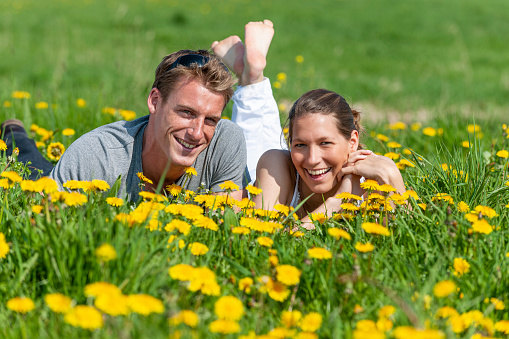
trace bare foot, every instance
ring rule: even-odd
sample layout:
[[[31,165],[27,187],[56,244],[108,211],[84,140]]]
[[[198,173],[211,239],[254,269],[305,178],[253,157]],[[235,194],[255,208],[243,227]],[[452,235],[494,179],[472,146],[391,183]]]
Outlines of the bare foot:
[[[244,68],[240,80],[240,85],[244,86],[263,81],[263,71],[266,65],[266,58],[270,44],[274,34],[273,23],[269,20],[265,20],[262,22],[250,22],[245,27],[245,43]]]
[[[231,36],[219,42],[215,40],[212,44],[211,47],[215,55],[219,56],[224,64],[236,74],[237,78],[241,78],[244,68],[244,60],[245,48],[241,40],[238,36]]]

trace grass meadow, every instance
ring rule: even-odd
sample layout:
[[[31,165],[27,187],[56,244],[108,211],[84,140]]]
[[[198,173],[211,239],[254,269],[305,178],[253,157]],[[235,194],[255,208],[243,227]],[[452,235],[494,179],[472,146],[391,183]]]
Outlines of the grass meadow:
[[[17,117],[23,121],[45,155],[59,143],[66,149],[75,138],[102,124],[147,115],[146,101],[157,65],[165,54],[184,48],[208,48],[211,42],[235,34],[243,38],[243,25],[251,20],[272,19],[276,29],[265,74],[271,79],[283,122],[290,105],[306,90],[322,87],[337,91],[363,113],[365,147],[394,159],[400,169],[410,194],[389,196],[386,187],[371,186],[371,196],[360,205],[353,196],[343,196],[343,210],[328,216],[312,215],[316,231],[290,231],[300,224],[287,207],[279,205],[277,211],[255,210],[249,200],[240,201],[205,195],[193,195],[173,187],[164,196],[147,194],[137,204],[111,199],[103,182],[70,183],[70,192],[58,193],[51,182],[21,180],[25,168],[0,150],[0,325],[1,338],[145,338],[457,338],[508,337],[509,333],[509,221],[509,140],[508,136],[509,48],[505,41],[509,30],[509,2],[503,1],[450,0],[379,1],[373,0],[303,1],[249,0],[187,1],[3,0],[0,4],[0,120]]]

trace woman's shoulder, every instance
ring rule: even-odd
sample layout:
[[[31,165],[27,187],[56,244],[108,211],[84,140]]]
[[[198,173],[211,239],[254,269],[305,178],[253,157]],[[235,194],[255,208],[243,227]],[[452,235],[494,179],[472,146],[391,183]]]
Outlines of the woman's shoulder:
[[[257,169],[277,169],[282,170],[286,172],[290,171],[295,172],[293,164],[291,159],[290,152],[287,150],[276,149],[272,149],[265,152],[260,158],[258,164]]]
[[[296,171],[291,160],[289,151],[285,150],[278,150],[274,149],[265,152],[261,157],[258,163],[257,170],[257,181],[264,191],[270,191],[273,196],[268,199],[273,200],[277,199],[280,203],[286,204],[289,203],[288,199],[292,200],[290,195],[294,193],[293,192],[296,180]]]

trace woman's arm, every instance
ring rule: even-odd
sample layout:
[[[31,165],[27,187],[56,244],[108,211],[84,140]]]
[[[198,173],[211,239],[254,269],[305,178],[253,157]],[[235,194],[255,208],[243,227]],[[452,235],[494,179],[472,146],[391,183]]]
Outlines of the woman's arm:
[[[403,194],[406,190],[402,176],[394,161],[387,157],[373,154],[371,154],[362,159],[356,158],[351,160],[349,159],[346,165],[341,172],[344,175],[352,174],[364,177],[364,178],[376,180],[380,184],[388,184],[395,188],[398,193]]]
[[[266,151],[261,157],[257,166],[257,178],[254,186],[262,189],[262,193],[254,197],[253,201],[255,202],[257,208],[272,210],[276,204],[280,204],[289,205],[293,196],[293,192],[295,184],[295,170],[292,164],[289,152],[284,150],[273,150]]]

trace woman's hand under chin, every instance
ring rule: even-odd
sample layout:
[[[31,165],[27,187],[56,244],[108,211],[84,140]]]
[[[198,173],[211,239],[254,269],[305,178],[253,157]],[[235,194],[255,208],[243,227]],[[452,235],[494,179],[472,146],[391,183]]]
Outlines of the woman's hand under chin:
[[[360,150],[351,153],[347,162],[338,175],[344,177],[348,175],[356,175],[361,176],[367,179],[372,179],[381,184],[388,184],[394,187],[400,193],[404,193],[406,189],[400,172],[395,163],[391,159],[384,156],[375,155],[371,150]]]

